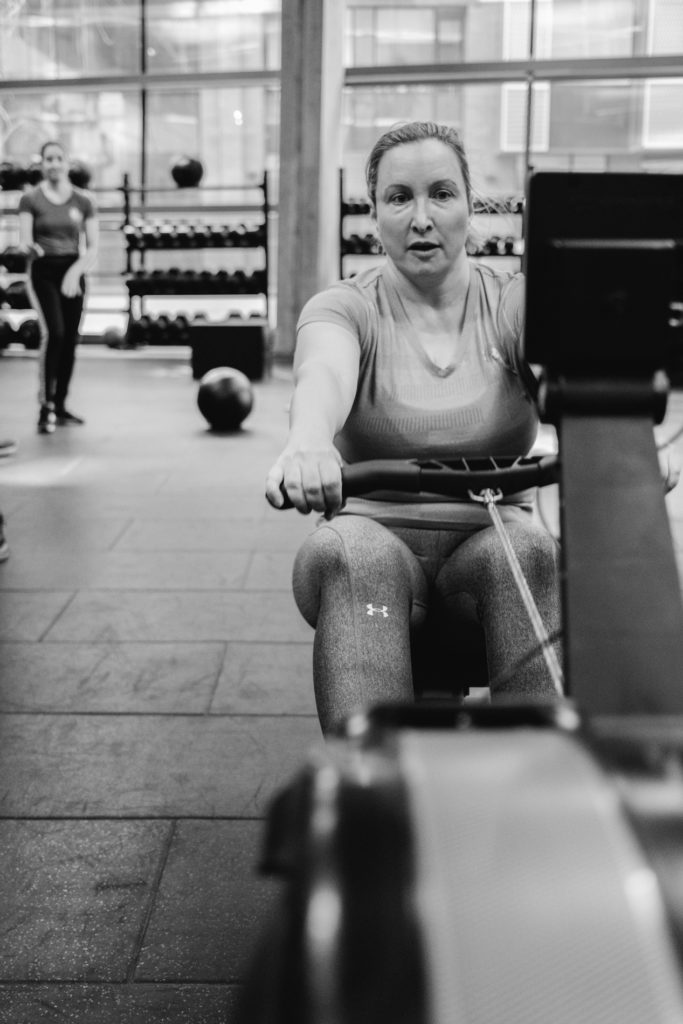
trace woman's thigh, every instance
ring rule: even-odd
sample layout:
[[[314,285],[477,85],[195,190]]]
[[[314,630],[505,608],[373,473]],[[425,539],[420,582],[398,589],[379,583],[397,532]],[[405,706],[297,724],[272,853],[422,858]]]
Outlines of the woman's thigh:
[[[554,692],[525,606],[516,583],[502,544],[495,530],[492,526],[478,532],[458,547],[444,564],[437,578],[435,587],[438,600],[453,616],[474,615],[484,627],[491,678],[502,676],[535,651],[536,655],[510,681],[510,689],[517,688],[529,695]],[[560,630],[559,550],[556,542],[542,526],[530,521],[522,523],[507,523],[506,529],[548,635],[555,638]]]

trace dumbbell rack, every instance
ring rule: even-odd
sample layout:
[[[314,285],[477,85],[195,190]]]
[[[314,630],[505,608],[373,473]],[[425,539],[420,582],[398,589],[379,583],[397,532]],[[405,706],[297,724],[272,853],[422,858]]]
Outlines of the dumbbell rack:
[[[30,311],[32,307],[27,290],[27,258],[15,248],[10,246],[0,253],[0,351],[16,340],[29,350],[34,350],[40,347],[40,329],[35,315],[22,319],[16,328],[12,322],[10,311]]]
[[[479,219],[484,229],[477,234],[485,234],[481,241],[470,245],[469,255],[476,259],[505,259],[507,268],[515,271],[521,269],[521,258],[523,251],[522,223],[523,201],[521,197],[507,197],[502,199],[475,199],[473,206],[475,225]],[[375,232],[345,234],[345,218],[350,217],[370,219],[371,209],[367,200],[345,199],[344,169],[340,169],[339,176],[340,183],[339,250],[340,254],[339,277],[345,278],[345,257],[364,256],[372,257],[373,265],[382,261],[381,246]]]
[[[339,224],[339,277],[344,279],[345,273],[345,256],[374,256],[374,263],[382,262],[381,246],[374,232],[367,232],[362,235],[356,232],[345,234],[345,219],[349,217],[369,219],[371,215],[371,209],[369,203],[365,200],[345,199],[345,182],[344,169],[339,170],[339,191],[340,201]]]
[[[150,327],[146,340],[152,336],[158,342],[191,344],[194,376],[198,377],[215,366],[228,365],[241,369],[253,380],[263,375],[265,342],[269,321],[268,221],[269,207],[267,174],[259,185],[250,184],[182,189],[182,193],[261,190],[262,200],[257,207],[263,218],[255,227],[225,225],[158,223],[149,220],[148,196],[180,192],[179,188],[136,187],[130,184],[128,175],[124,175],[122,187],[124,212],[122,227],[126,243],[126,285],[128,292],[128,321],[127,338],[132,341],[145,337],[142,326]],[[222,320],[209,322],[202,313],[196,314],[193,322],[181,316],[166,326],[167,317],[149,318],[145,312],[145,298],[153,296],[195,297],[200,295],[260,297],[263,311],[245,317],[234,310]],[[245,269],[208,271],[184,270],[174,267],[148,270],[147,255],[154,251],[201,251],[210,250],[263,250],[263,266],[249,274]],[[133,219],[131,198],[139,195],[140,218]],[[196,210],[216,209],[197,205]]]

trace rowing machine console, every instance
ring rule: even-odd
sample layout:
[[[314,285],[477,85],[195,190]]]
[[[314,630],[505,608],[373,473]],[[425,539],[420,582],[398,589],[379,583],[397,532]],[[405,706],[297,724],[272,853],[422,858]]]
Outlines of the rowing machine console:
[[[680,367],[683,339],[676,312],[683,298],[683,175],[537,173],[528,182],[525,264],[527,293],[525,343],[526,359],[542,366],[541,414],[557,426],[561,460],[560,486],[565,648],[565,674],[571,694],[585,715],[683,715],[683,606],[652,427],[664,418],[668,394],[668,373]]]

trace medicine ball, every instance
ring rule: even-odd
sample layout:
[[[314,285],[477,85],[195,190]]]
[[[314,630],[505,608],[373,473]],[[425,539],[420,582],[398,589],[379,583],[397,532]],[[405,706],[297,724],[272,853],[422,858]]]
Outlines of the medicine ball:
[[[178,187],[183,188],[195,187],[199,185],[204,173],[204,169],[202,164],[198,159],[185,156],[183,156],[175,159],[171,166],[171,176]]]
[[[88,165],[81,161],[73,161],[70,166],[68,172],[68,177],[72,184],[78,188],[87,188],[92,178],[92,172]]]
[[[252,409],[253,403],[253,391],[248,377],[240,371],[230,367],[220,367],[208,371],[200,380],[197,398],[198,408],[213,430],[221,431],[232,431],[237,429]]]

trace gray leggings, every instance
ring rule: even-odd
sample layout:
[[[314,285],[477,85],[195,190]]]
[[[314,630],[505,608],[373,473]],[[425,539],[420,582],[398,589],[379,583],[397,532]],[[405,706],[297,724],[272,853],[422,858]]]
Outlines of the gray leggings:
[[[386,526],[360,515],[342,515],[322,524],[306,539],[295,560],[293,579],[295,600],[304,618],[316,629],[313,666],[316,703],[322,729],[326,733],[338,727],[351,713],[378,703],[406,702],[414,699],[410,640],[435,614],[442,626],[446,648],[452,651],[453,672],[457,671],[458,631],[474,618],[483,626],[490,679],[507,675],[510,667],[521,661],[519,669],[492,691],[492,699],[509,696],[548,699],[556,695],[541,652],[525,660],[539,646],[494,527],[439,530]],[[505,525],[549,635],[554,636],[560,629],[558,546],[548,532],[525,516]]]

